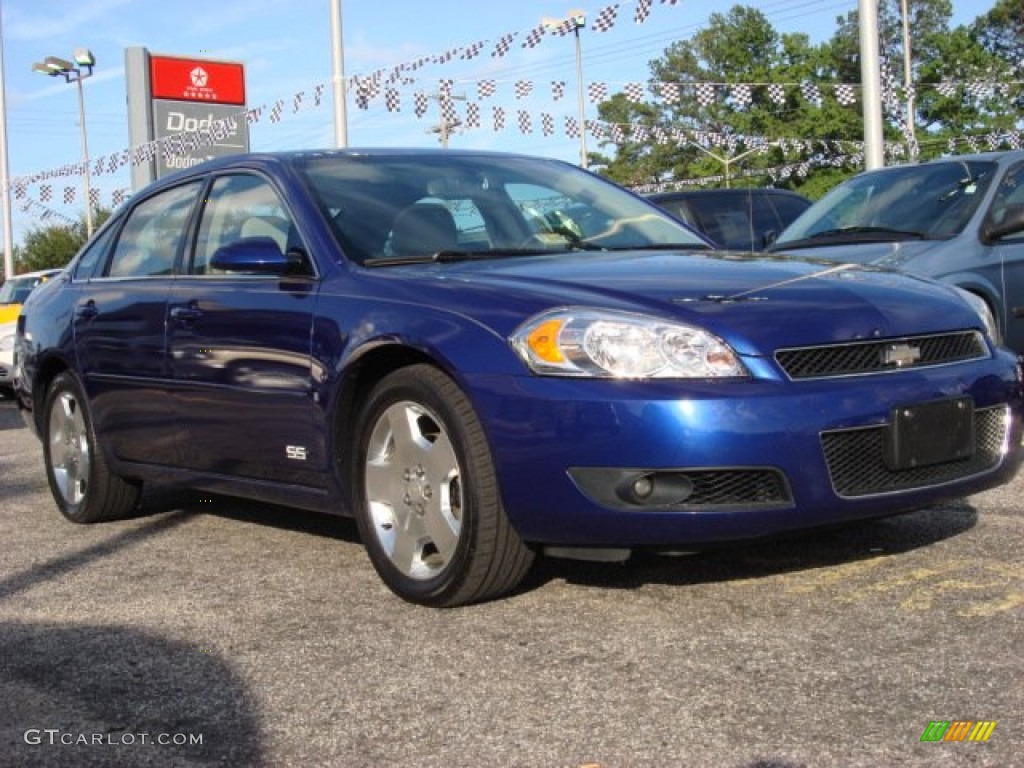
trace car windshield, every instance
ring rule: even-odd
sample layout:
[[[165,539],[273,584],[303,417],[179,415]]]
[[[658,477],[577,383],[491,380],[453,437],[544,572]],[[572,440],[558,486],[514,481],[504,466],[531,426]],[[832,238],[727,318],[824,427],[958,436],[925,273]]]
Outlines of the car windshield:
[[[325,214],[347,258],[369,266],[430,260],[445,261],[589,250],[602,251],[654,247],[708,248],[700,237],[658,209],[614,185],[565,163],[533,158],[481,154],[401,155],[350,155],[328,153],[302,156],[296,161]]]
[[[826,195],[787,228],[775,243],[775,247],[840,240],[942,239],[954,236],[962,231],[977,208],[996,171],[996,164],[988,161],[955,161],[896,167],[862,174],[840,185]]]
[[[11,279],[0,286],[0,305],[13,304],[21,304],[28,297],[37,281],[36,279]]]

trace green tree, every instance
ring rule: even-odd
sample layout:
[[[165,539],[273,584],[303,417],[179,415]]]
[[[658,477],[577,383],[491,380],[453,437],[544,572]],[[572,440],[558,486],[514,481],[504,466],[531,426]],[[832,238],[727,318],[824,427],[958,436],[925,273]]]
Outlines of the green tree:
[[[666,99],[654,92],[652,101],[634,105],[619,93],[599,106],[600,119],[624,127],[622,139],[607,138],[601,148],[614,147],[615,156],[596,155],[597,165],[614,180],[633,186],[690,178],[723,175],[729,177],[805,160],[801,150],[805,138],[841,141],[861,138],[858,114],[823,93],[820,103],[811,103],[800,92],[799,84],[828,82],[835,72],[829,47],[813,45],[805,34],[778,34],[761,11],[738,5],[727,12],[711,14],[707,27],[688,39],[671,44],[662,58],[649,62],[653,81],[679,89],[679,100]],[[699,98],[698,84],[715,84],[716,96],[710,103]],[[777,185],[793,187],[809,184],[809,177],[791,177]],[[780,104],[769,88],[773,84],[782,87],[786,98]],[[755,84],[744,97],[734,86]],[[816,171],[833,181],[836,170]],[[673,140],[660,142],[650,140],[659,133]],[[763,182],[767,175],[755,181],[747,180],[743,184]],[[789,144],[772,140],[794,138]]]
[[[23,244],[15,249],[14,254],[18,272],[23,272],[62,267],[67,264],[87,240],[87,227],[83,213],[80,220],[71,225],[63,224],[32,228],[25,236]],[[111,210],[97,207],[93,212],[94,227],[98,229],[111,215]]]

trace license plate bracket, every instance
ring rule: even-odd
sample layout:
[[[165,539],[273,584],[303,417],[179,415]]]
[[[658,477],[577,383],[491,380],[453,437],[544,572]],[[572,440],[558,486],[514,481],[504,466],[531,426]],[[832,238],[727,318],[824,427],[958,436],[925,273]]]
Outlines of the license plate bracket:
[[[891,410],[887,433],[885,463],[890,470],[901,470],[964,459],[973,456],[975,441],[974,407],[971,397],[960,397],[898,407]]]

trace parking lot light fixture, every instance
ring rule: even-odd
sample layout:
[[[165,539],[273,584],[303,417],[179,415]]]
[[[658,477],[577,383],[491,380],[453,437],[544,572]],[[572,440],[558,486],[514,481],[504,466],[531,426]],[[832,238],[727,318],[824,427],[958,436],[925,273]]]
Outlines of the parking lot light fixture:
[[[67,83],[75,83],[77,87],[83,170],[83,185],[85,198],[87,236],[91,237],[94,229],[93,225],[91,191],[90,166],[82,80],[92,75],[96,60],[92,52],[85,48],[76,48],[73,54],[73,62],[54,56],[48,56],[41,62],[33,63],[31,71],[53,77],[62,76]]]

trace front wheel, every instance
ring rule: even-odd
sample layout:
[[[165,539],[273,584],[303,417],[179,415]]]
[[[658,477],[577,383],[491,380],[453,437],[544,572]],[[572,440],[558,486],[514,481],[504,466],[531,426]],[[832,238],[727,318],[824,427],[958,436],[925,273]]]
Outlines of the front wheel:
[[[369,395],[359,422],[355,474],[355,507],[361,535],[375,569],[392,591],[410,602],[434,606],[456,606],[495,597],[513,589],[528,572],[534,557],[509,524],[501,503],[493,463],[483,430],[468,399],[449,377],[429,365],[415,365],[394,372],[381,380]]]
[[[140,484],[125,479],[111,472],[97,443],[85,395],[76,377],[69,372],[63,372],[54,379],[49,389],[44,408],[43,442],[46,471],[51,492],[62,514],[75,523],[92,523],[124,517],[136,507],[140,493]]]

